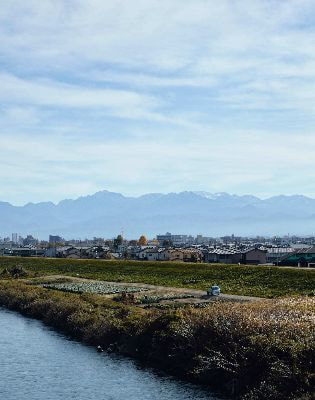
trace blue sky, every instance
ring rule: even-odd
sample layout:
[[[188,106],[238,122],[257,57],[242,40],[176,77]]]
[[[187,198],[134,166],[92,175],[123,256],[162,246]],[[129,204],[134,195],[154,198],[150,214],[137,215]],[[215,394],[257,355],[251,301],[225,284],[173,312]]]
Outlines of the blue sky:
[[[151,192],[175,192],[185,190],[223,191],[239,194],[249,193],[264,197],[280,194],[303,194],[315,197],[315,1],[195,0],[139,0],[135,1],[101,0],[63,1],[12,0],[0,6],[0,199],[16,204],[76,197],[104,189],[135,195]]]

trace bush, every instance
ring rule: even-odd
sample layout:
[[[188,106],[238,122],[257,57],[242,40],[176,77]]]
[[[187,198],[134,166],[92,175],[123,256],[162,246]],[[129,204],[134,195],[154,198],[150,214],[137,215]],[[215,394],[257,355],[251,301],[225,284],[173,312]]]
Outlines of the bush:
[[[24,269],[21,265],[16,265],[8,268],[4,268],[0,275],[3,278],[12,278],[16,279],[26,277],[29,275]]]
[[[46,323],[73,337],[104,348],[110,348],[135,357],[184,378],[206,384],[231,396],[245,400],[254,400],[311,399],[314,382],[315,343],[314,314],[315,299],[306,297],[259,301],[254,303],[213,303],[204,309],[196,309],[189,307],[177,310],[157,311],[145,311],[132,306],[116,303],[101,296],[89,293],[79,294],[54,291],[25,284],[18,281],[2,280],[0,284],[0,305],[19,311],[26,315],[42,319]]]

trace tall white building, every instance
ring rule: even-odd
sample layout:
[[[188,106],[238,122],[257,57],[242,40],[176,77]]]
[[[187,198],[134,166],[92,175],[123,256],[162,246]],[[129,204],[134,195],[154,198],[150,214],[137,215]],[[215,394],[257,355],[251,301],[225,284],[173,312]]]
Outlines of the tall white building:
[[[18,234],[16,233],[12,233],[12,242],[16,244],[18,243]]]

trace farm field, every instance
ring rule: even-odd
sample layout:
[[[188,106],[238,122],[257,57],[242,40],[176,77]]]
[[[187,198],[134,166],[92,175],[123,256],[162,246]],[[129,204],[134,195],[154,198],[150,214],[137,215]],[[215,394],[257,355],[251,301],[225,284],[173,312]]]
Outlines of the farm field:
[[[279,267],[209,264],[198,264],[167,262],[114,261],[110,260],[81,260],[9,257],[0,257],[0,270],[19,265],[35,277],[47,275],[65,275],[112,282],[134,282],[173,287],[180,287],[205,290],[211,285],[216,284],[220,285],[222,292],[228,294],[271,298],[278,297],[304,295],[315,295],[315,270],[294,269]]]
[[[69,282],[57,283],[59,282],[51,283],[45,283],[41,285],[43,288],[59,290],[67,292],[82,293],[89,293],[109,295],[114,294],[125,292],[128,293],[134,293],[146,291],[149,289],[139,287],[121,286],[116,285],[112,284],[107,284],[103,282],[91,282],[93,283],[86,282],[82,282]]]
[[[25,283],[43,288],[65,292],[81,294],[87,293],[100,295],[119,303],[149,308],[177,308],[184,307],[188,305],[199,308],[205,307],[216,301],[221,302],[250,302],[262,300],[262,298],[234,295],[222,294],[219,296],[208,296],[205,291],[188,288],[178,288],[163,286],[158,286],[141,283],[126,283],[97,281],[89,279],[58,275],[52,275],[23,280]]]

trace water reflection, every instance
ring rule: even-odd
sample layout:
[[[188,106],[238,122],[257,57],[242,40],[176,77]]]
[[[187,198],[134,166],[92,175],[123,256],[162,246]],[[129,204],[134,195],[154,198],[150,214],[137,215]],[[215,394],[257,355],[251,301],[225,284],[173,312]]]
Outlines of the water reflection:
[[[44,326],[41,322],[29,319],[9,311],[0,309],[0,398],[7,400],[86,400],[90,399],[97,400],[185,400],[192,399],[197,400],[214,399],[210,394],[196,386],[177,381],[165,376],[159,376],[151,371],[142,369],[130,360],[121,357],[98,353],[92,348],[70,340]]]

